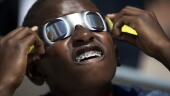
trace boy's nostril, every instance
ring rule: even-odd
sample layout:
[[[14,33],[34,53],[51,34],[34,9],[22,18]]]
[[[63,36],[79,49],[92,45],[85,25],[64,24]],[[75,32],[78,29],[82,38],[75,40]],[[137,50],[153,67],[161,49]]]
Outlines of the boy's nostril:
[[[90,41],[93,41],[94,37],[92,37],[88,40]]]
[[[84,40],[78,40],[75,42],[80,43],[84,42]]]

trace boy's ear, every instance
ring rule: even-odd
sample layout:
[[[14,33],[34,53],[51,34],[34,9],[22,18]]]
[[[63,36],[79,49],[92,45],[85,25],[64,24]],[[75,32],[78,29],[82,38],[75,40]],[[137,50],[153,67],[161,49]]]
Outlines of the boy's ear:
[[[119,54],[119,53],[117,46],[115,50],[116,52],[116,56],[117,62],[117,66],[121,66]]]
[[[31,61],[29,58],[28,63],[26,71],[26,74],[29,79],[35,84],[38,85],[42,85],[44,82],[45,81],[44,78],[43,74],[39,71],[41,70],[38,70],[38,66],[40,65],[40,60],[38,59],[41,59],[34,56],[30,56],[28,57],[33,59]]]
[[[115,50],[117,62],[117,65],[118,67],[121,66],[119,54],[119,51],[117,47],[116,42],[114,42],[115,44]]]
[[[120,60],[118,46],[117,48],[117,43],[115,39],[112,39],[115,46],[114,48],[116,55],[117,65],[118,67],[121,66]]]

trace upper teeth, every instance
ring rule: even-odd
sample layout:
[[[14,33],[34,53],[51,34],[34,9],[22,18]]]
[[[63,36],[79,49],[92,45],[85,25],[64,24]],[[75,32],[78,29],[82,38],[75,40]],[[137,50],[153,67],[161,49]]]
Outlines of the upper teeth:
[[[94,56],[101,57],[101,52],[99,51],[88,51],[90,52],[86,52],[76,57],[76,61],[79,62],[84,59],[91,57],[96,57]]]

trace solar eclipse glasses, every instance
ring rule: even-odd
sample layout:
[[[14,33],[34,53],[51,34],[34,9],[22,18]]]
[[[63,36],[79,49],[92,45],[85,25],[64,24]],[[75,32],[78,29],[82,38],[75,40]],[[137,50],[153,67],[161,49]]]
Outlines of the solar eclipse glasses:
[[[88,31],[96,32],[107,31],[106,23],[105,22],[102,16],[97,12],[96,12],[84,11],[86,12],[75,13],[71,14],[56,18],[55,20],[48,22],[43,26],[43,35],[42,33],[45,42],[49,45],[50,45],[57,41],[58,40],[59,40],[69,37],[74,32],[76,24],[77,25],[79,25],[86,29],[90,30]]]

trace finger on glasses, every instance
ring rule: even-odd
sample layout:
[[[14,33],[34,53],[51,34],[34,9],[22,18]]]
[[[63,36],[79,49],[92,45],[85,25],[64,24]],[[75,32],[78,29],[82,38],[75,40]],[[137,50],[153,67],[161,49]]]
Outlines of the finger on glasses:
[[[40,54],[44,54],[45,50],[44,49],[44,45],[42,41],[37,34],[30,34],[21,41],[24,42],[25,46],[28,50],[28,54],[31,50],[32,51],[36,52]],[[36,27],[32,27],[31,30],[37,30],[37,28]]]
[[[20,29],[15,35],[14,33],[12,37],[11,38],[11,39],[16,40],[20,40],[26,37],[27,35],[32,34],[36,34],[36,33],[38,29],[38,27],[36,26],[31,27],[33,28],[26,27],[22,27],[21,31]]]
[[[29,53],[33,52],[34,48],[35,48],[34,44],[32,45],[31,45],[29,49]],[[36,26],[34,26],[30,29],[33,31],[37,31],[38,29],[38,27]]]

